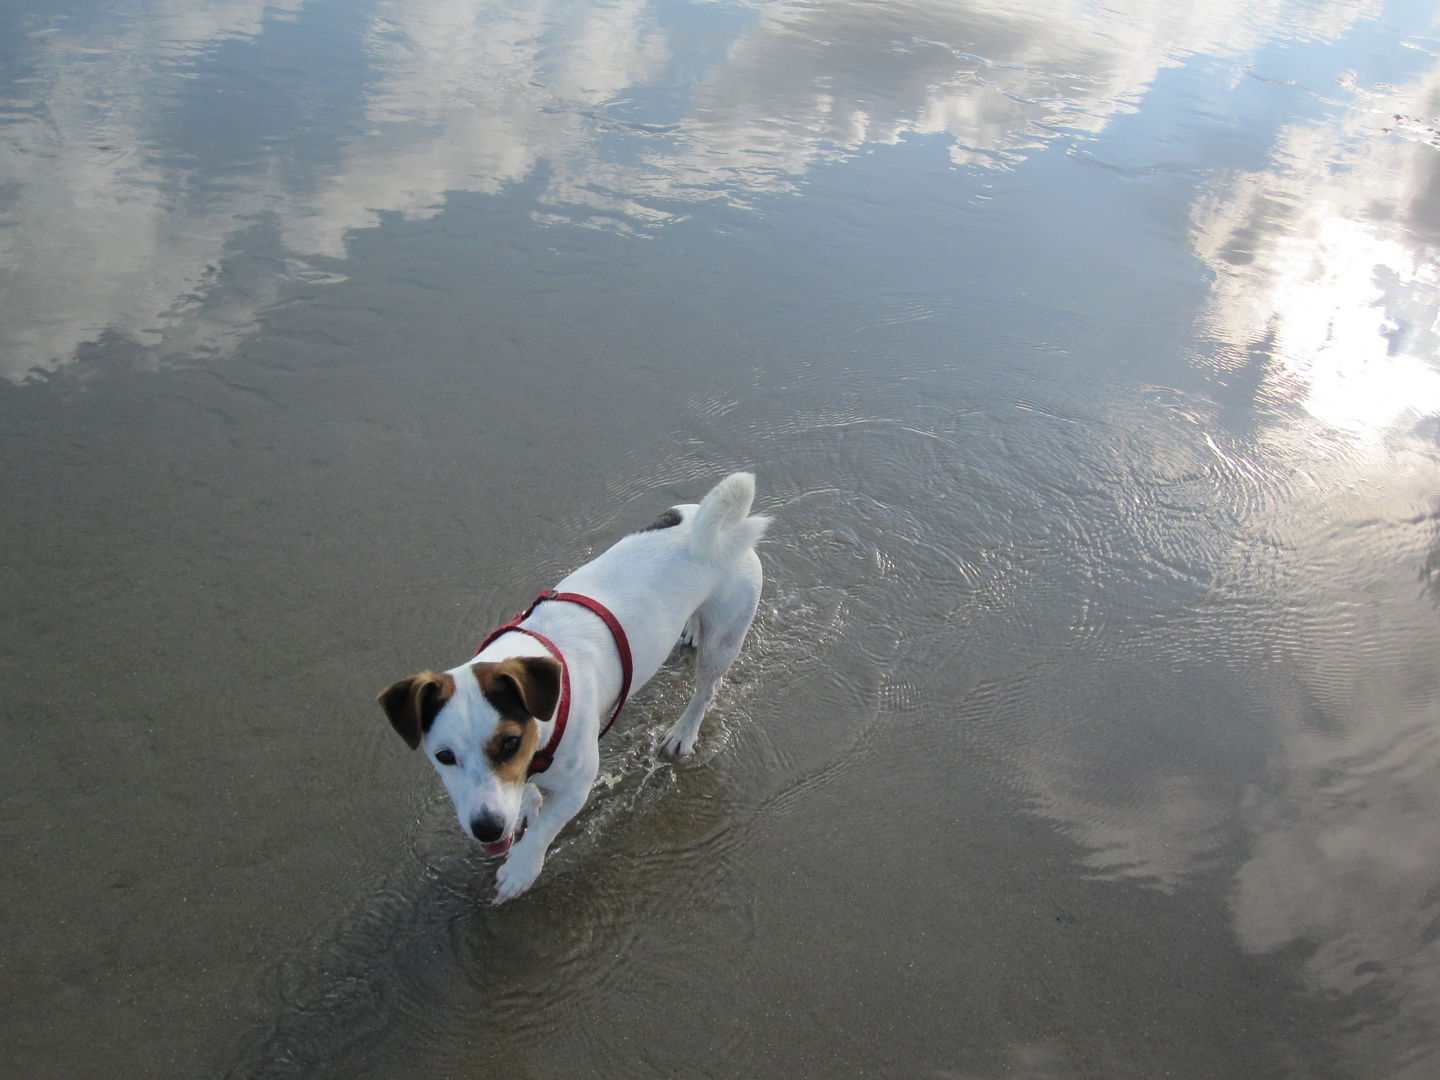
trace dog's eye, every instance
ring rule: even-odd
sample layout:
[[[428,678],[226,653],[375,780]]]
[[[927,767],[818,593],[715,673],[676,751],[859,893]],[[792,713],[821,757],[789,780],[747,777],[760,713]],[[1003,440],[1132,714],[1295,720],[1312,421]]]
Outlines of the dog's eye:
[[[515,754],[518,750],[522,739],[518,736],[512,735],[505,738],[500,745],[499,749],[499,753],[502,760],[507,759]]]
[[[451,750],[447,748],[443,748],[435,753],[435,757],[436,761],[443,765],[452,765],[456,764],[456,760],[455,756]]]

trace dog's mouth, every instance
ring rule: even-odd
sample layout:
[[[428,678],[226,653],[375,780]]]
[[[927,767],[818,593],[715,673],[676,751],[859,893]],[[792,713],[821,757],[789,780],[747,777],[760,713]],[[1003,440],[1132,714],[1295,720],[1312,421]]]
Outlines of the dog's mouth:
[[[481,842],[480,845],[484,853],[489,856],[501,855],[506,853],[517,840],[524,836],[527,820],[522,814],[517,821],[511,833],[494,842]]]

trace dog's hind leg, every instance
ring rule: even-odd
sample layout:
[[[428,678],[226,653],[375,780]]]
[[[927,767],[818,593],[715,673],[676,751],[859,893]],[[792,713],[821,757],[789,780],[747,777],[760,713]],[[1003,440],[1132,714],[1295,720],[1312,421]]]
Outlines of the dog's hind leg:
[[[692,630],[697,651],[695,665],[695,692],[685,711],[663,739],[661,750],[682,759],[692,754],[705,711],[713,700],[722,678],[738,655],[758,605],[762,580],[759,559],[751,551],[738,568],[736,577],[725,590],[707,599],[692,617],[686,627]]]

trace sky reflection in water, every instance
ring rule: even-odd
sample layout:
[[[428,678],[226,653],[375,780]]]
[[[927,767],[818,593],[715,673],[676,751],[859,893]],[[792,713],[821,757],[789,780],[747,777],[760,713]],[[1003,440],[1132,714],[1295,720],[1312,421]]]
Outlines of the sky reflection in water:
[[[1194,187],[1183,242],[1213,275],[1192,348],[1193,362],[1224,380],[1258,375],[1252,396],[1265,421],[1246,451],[1206,432],[1216,468],[1256,493],[1242,524],[1256,542],[1224,560],[1208,602],[1233,613],[1258,591],[1286,600],[1251,636],[1210,641],[1205,609],[1152,649],[1228,652],[1274,717],[1272,779],[1236,800],[1180,773],[1112,806],[1072,769],[1037,757],[1029,779],[1036,807],[1091,848],[1090,869],[1172,890],[1210,857],[1237,822],[1253,846],[1232,891],[1236,933],[1256,953],[1310,941],[1315,986],[1351,995],[1377,988],[1387,1004],[1353,1036],[1356,1069],[1432,1065],[1440,1006],[1440,717],[1433,685],[1434,607],[1414,602],[1426,582],[1395,577],[1392,566],[1436,567],[1414,509],[1434,501],[1440,314],[1439,42],[1425,12],[1371,3],[966,3],[468,3],[440,0],[338,5],[174,1],[30,20],[5,92],[0,217],[0,373],[18,381],[63,367],[88,345],[127,346],[153,364],[187,364],[225,353],[258,329],[271,304],[344,278],[347,238],[393,214],[412,221],[441,213],[448,193],[534,185],[538,226],[616,230],[639,242],[717,201],[762,216],[775,198],[805,193],[807,172],[915,134],[944,138],[957,169],[1015,171],[1038,153],[1070,153],[1130,177],[1172,172]],[[1306,672],[1304,692],[1268,684],[1247,661],[1270,647]],[[1252,108],[1252,90],[1289,87],[1271,122],[1225,117]],[[1184,72],[1184,106],[1139,123]],[[1345,632],[1314,633],[1310,611],[1345,612]]]
[[[32,19],[24,76],[12,84],[6,110],[1,366],[13,378],[62,362],[106,333],[140,343],[152,357],[182,359],[230,347],[289,283],[330,281],[350,230],[373,226],[382,212],[417,219],[439,212],[449,190],[491,191],[541,177],[539,221],[644,232],[687,214],[687,205],[716,198],[742,204],[802,188],[807,169],[913,133],[945,135],[957,165],[1001,168],[1061,137],[1080,145],[1118,115],[1134,112],[1161,70],[1214,56],[1233,79],[1259,78],[1277,43],[1332,43],[1380,12],[1377,3],[1164,5],[868,3],[782,4],[491,4],[441,1],[356,6],[239,3],[120,5],[85,18]],[[1401,170],[1382,126],[1421,141],[1434,66],[1427,41],[1417,40],[1417,80],[1399,88],[1310,85],[1320,116],[1282,131],[1261,172],[1213,171],[1196,197],[1196,250],[1217,267],[1215,329],[1242,349],[1268,332],[1326,419],[1373,428],[1395,419],[1395,395],[1420,408],[1435,400],[1434,376],[1405,349],[1395,356],[1395,330],[1377,334],[1369,313],[1379,300],[1410,328],[1433,285],[1409,218],[1422,198],[1432,155],[1411,154]],[[1353,344],[1367,357],[1365,398],[1341,388]]]

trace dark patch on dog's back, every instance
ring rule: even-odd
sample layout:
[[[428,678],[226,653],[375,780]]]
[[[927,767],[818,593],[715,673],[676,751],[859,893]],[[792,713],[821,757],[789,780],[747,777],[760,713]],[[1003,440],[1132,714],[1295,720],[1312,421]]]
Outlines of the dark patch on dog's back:
[[[679,510],[675,508],[669,508],[655,522],[640,531],[645,532],[662,530],[672,528],[680,524],[683,519]]]

